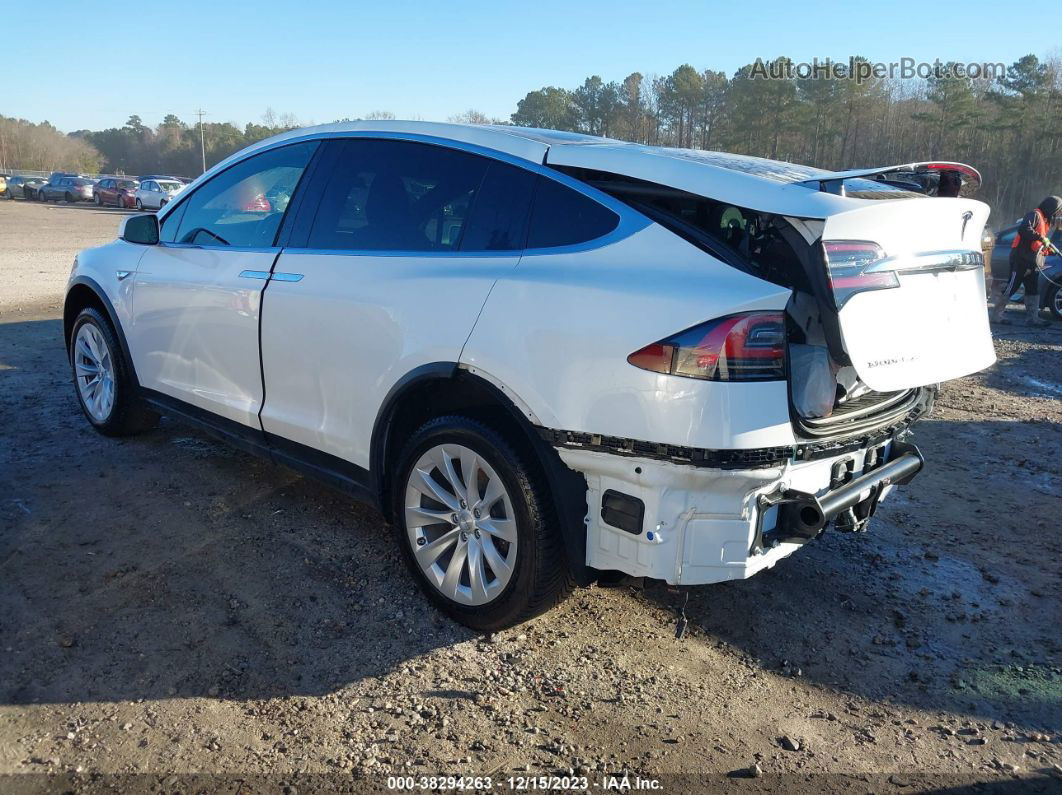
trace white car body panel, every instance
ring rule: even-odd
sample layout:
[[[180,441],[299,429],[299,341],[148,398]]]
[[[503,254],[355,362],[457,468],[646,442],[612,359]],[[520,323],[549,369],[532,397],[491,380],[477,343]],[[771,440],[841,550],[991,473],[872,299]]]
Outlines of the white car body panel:
[[[715,317],[744,311],[784,309],[790,291],[726,266],[655,224],[627,238],[595,250],[526,252],[517,268],[497,282],[462,355],[461,365],[488,373],[524,402],[546,427],[686,446],[723,449],[793,444],[785,382],[725,383],[664,376],[625,364],[627,356],[645,345]]]
[[[269,271],[277,255],[277,250],[226,250],[215,248],[166,244],[147,247],[133,280],[132,322],[128,330],[129,345],[141,385],[256,429],[263,396],[258,339],[260,302],[265,280],[239,277],[243,271]]]
[[[78,278],[87,279],[98,285],[115,312],[118,320],[128,337],[132,324],[133,281],[127,274],[135,273],[140,260],[147,251],[147,247],[131,244],[119,239],[107,244],[83,250],[77,256],[76,265],[70,276],[71,283]],[[131,215],[121,220],[121,227]]]
[[[384,399],[396,382],[421,365],[456,361],[495,280],[512,271],[519,258],[517,252],[492,255],[396,256],[288,250],[279,259],[276,270],[303,276],[299,282],[271,281],[265,295],[261,343],[267,399],[261,418],[265,431],[369,468],[371,432]]]

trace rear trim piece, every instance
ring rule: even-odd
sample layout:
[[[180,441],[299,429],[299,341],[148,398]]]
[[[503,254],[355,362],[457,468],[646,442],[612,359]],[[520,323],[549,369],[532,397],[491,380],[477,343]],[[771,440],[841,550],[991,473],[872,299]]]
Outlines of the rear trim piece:
[[[865,398],[855,401],[851,407],[840,407],[831,416],[817,419],[801,418],[793,412],[797,429],[801,435],[814,439],[844,436],[870,431],[881,426],[890,424],[916,411],[921,415],[925,409],[919,410],[920,406],[926,402],[928,389],[922,388],[880,395],[880,402],[869,405],[864,405]]]
[[[659,460],[681,465],[728,470],[743,470],[779,467],[788,462],[814,461],[880,445],[905,434],[913,422],[925,413],[927,406],[923,402],[900,420],[883,426],[881,418],[876,418],[877,427],[867,433],[846,435],[838,438],[786,446],[745,449],[705,449],[655,443],[631,439],[579,432],[537,428],[542,438],[554,447],[585,450],[635,458]]]

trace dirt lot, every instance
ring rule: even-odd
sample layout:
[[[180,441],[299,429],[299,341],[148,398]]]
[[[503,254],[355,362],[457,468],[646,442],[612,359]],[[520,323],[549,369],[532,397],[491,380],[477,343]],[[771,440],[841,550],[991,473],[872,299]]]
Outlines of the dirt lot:
[[[588,588],[535,622],[485,638],[449,623],[420,597],[379,514],[315,483],[222,446],[169,420],[147,436],[118,442],[95,434],[81,417],[69,380],[59,320],[63,286],[76,250],[114,237],[118,211],[0,202],[0,643],[0,790],[141,788],[156,791],[329,786],[385,790],[388,775],[491,775],[498,790],[510,775],[575,772],[599,790],[603,774],[628,771],[661,780],[664,790],[930,790],[987,781],[992,789],[1059,787],[1062,768],[1061,512],[1062,508],[1062,329],[1005,328],[996,343],[1000,362],[987,372],[945,386],[933,418],[917,426],[916,440],[930,461],[926,473],[884,505],[873,531],[861,536],[830,534],[753,580],[689,590],[690,635],[679,642],[672,631],[682,595],[664,589]]]

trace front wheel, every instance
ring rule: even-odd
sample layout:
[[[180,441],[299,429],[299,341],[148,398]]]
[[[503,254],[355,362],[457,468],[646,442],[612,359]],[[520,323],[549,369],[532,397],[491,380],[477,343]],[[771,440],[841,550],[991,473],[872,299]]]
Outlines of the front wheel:
[[[85,416],[96,429],[107,436],[122,436],[135,434],[151,428],[157,424],[159,416],[144,405],[136,393],[136,384],[129,364],[124,358],[114,330],[106,317],[96,309],[90,307],[82,310],[75,321],[70,338],[70,358],[74,383],[78,399]]]
[[[137,198],[135,202],[136,208],[137,210],[142,212],[144,209],[143,203],[141,199]]]
[[[1062,321],[1062,287],[1052,284],[1047,291],[1046,300],[1046,304],[1055,319]]]
[[[497,631],[525,621],[555,606],[572,588],[551,498],[528,463],[495,429],[464,416],[446,416],[429,421],[412,436],[402,453],[393,492],[394,522],[403,553],[420,586],[435,604],[454,619],[479,631]]]

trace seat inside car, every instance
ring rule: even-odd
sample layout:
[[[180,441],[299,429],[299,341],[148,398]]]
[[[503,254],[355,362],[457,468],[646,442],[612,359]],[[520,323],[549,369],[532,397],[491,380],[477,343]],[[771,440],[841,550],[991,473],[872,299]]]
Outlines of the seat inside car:
[[[365,208],[367,225],[355,235],[357,244],[370,248],[380,248],[417,250],[424,248],[424,239],[418,228],[403,180],[395,173],[378,173],[373,179],[368,192]]]

